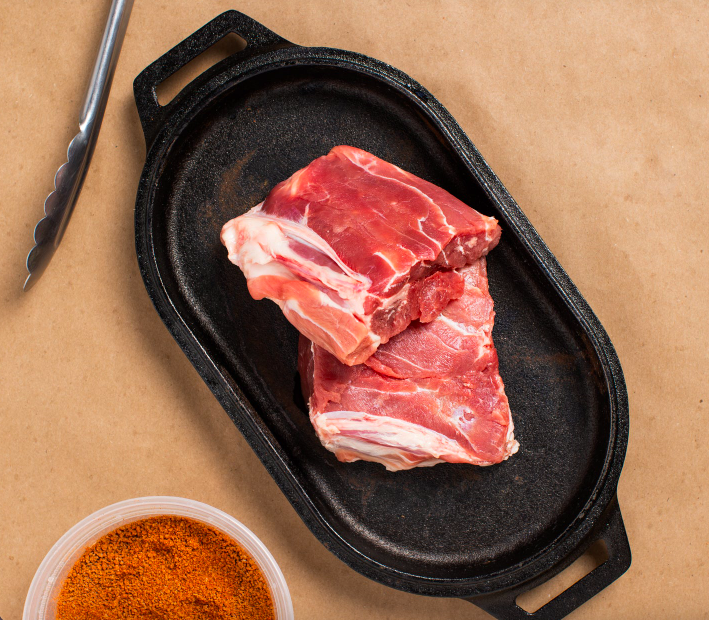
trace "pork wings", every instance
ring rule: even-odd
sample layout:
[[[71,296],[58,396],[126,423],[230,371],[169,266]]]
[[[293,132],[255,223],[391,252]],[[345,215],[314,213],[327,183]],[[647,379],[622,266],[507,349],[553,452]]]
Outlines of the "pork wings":
[[[225,224],[220,236],[229,253],[229,259],[243,270],[253,299],[268,298],[278,303],[287,319],[306,337],[347,365],[360,364],[417,318],[422,324],[434,320],[452,299],[462,296],[465,283],[457,269],[470,264],[488,253],[499,241],[500,229],[495,219],[478,213],[442,189],[364,151],[350,146],[337,146],[275,187],[261,204]]]
[[[391,471],[436,464],[442,461],[483,465],[498,463],[518,451],[513,432],[514,428],[492,338],[494,317],[493,302],[488,290],[485,258],[458,271],[464,282],[464,293],[430,323],[414,322],[404,331],[379,348],[364,364],[351,367],[341,363],[330,353],[300,335],[299,363],[303,392],[309,405],[311,421],[322,443],[342,461],[368,460],[382,463]]]

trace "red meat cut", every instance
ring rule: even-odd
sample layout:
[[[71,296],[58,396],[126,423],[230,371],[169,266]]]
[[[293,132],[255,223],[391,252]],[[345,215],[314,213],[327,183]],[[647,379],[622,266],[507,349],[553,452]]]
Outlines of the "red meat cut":
[[[337,146],[275,187],[261,204],[225,224],[220,236],[229,253],[229,260],[241,267],[253,299],[269,298],[279,304],[285,316],[300,332],[347,365],[361,364],[382,344],[405,329],[415,318],[424,323],[435,319],[451,300],[462,296],[464,285],[459,269],[486,255],[497,243],[501,232],[496,220],[478,213],[444,190],[366,152],[350,146]]]
[[[493,302],[488,290],[485,258],[481,259],[459,271],[465,282],[464,294],[429,323],[413,322],[406,330],[383,345],[362,365],[346,366],[325,350],[301,336],[299,348],[299,368],[304,396],[309,405],[310,419],[321,442],[342,461],[366,460],[382,463],[391,471],[434,465],[442,461],[488,465],[501,462],[518,450],[513,432],[514,428],[492,338],[494,317]]]

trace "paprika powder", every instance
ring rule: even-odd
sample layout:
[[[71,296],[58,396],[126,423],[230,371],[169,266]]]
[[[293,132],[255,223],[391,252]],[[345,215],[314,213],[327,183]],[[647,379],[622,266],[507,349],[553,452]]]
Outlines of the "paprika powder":
[[[56,620],[275,620],[274,605],[266,578],[252,557],[231,538],[211,526],[189,518],[174,516],[156,516],[129,523],[105,535],[87,548],[71,569],[62,585],[57,601]]]

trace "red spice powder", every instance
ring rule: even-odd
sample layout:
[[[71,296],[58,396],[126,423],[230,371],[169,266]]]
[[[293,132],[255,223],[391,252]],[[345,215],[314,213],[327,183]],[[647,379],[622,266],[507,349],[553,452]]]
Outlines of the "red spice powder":
[[[233,540],[215,528],[188,518],[172,516],[159,516],[132,522],[105,535],[87,549],[72,568],[62,586],[57,602],[57,620],[275,620],[274,604],[264,575],[250,555]]]

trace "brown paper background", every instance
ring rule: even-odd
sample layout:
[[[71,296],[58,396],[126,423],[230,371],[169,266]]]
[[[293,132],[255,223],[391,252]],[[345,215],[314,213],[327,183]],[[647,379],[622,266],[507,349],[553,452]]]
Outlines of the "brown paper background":
[[[65,239],[40,283],[26,296],[21,291],[32,231],[72,135],[109,6],[108,0],[2,1],[0,8],[0,430],[0,615],[6,620],[18,619],[33,574],[51,545],[79,519],[112,502],[143,495],[170,494],[207,502],[235,516],[262,538],[284,570],[298,619],[484,619],[488,615],[464,601],[423,598],[391,590],[361,577],[336,559],[309,533],[162,325],[144,290],[135,259],[132,211],[145,148],[132,98],[132,79],[150,62],[224,9],[238,8],[295,43],[349,48],[384,60],[414,76],[438,97],[471,137],[583,293],[610,334],[623,364],[631,402],[631,435],[618,493],[633,552],[633,565],[627,574],[571,616],[575,618],[709,618],[709,491],[706,441],[708,409],[709,194],[709,10],[705,2],[496,2],[376,0],[257,1],[136,1],[93,162]]]

